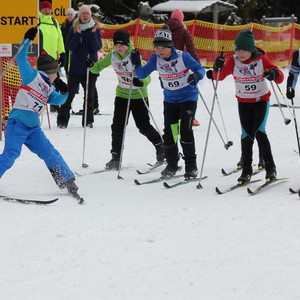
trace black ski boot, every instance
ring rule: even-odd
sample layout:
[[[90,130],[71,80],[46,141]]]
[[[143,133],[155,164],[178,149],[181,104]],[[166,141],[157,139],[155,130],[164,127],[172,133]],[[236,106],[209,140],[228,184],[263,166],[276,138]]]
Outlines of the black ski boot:
[[[195,164],[189,164],[185,166],[185,172],[184,177],[185,179],[196,178],[198,174],[198,172],[197,165]]]
[[[260,170],[264,170],[265,168],[265,162],[262,155],[259,153],[259,157],[258,168]]]
[[[75,179],[73,178],[69,180],[65,183],[65,185],[69,193],[73,195],[76,194],[79,188],[78,187],[75,183]]]
[[[75,179],[73,178],[71,179],[66,182],[65,181],[65,186],[70,194],[76,199],[77,199],[79,204],[83,204],[84,200],[78,193],[78,189],[79,189],[77,185],[75,183]]]
[[[178,170],[178,164],[176,163],[168,163],[166,167],[161,173],[162,177],[170,177],[175,175]]]
[[[269,182],[275,180],[277,176],[277,174],[276,167],[271,167],[273,168],[268,168],[266,171],[266,177],[265,175],[266,181],[268,181]]]
[[[107,163],[106,162],[105,168],[108,170],[117,170],[119,167],[120,160],[120,156],[118,155],[113,153],[112,155],[112,159]]]
[[[238,163],[237,164],[237,169],[240,170],[243,168],[243,162],[242,155]]]
[[[156,153],[156,158],[157,162],[162,163],[164,162],[165,158],[165,153],[164,148],[162,143],[155,145]]]
[[[249,167],[250,166],[245,166],[243,169],[241,176],[239,177],[237,181],[238,181],[238,184],[242,184],[240,185],[250,182],[253,171],[251,166]]]

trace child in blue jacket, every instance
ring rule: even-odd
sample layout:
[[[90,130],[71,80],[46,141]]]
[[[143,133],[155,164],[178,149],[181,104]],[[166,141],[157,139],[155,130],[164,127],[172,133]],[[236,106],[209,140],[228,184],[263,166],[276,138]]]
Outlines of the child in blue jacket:
[[[137,51],[133,51],[131,55],[132,62],[135,66],[135,71],[138,78],[142,79],[146,77],[156,70],[158,71],[164,94],[164,142],[167,165],[165,169],[161,172],[162,176],[171,176],[175,175],[178,169],[178,163],[179,157],[177,140],[179,135],[185,162],[185,178],[195,178],[198,172],[196,158],[195,141],[192,126],[196,111],[198,98],[198,91],[196,86],[199,80],[201,80],[205,74],[204,68],[187,52],[180,51],[173,47],[172,34],[166,24],[161,29],[156,32],[154,38],[154,44],[155,52],[144,66],[141,65],[140,55]]]
[[[0,178],[9,169],[12,167],[15,161],[20,155],[23,144],[31,151],[36,154],[43,160],[50,171],[57,185],[61,188],[67,188],[71,194],[77,193],[78,188],[75,182],[75,176],[66,163],[61,155],[46,137],[40,127],[40,121],[39,117],[47,104],[61,105],[66,101],[68,94],[68,89],[66,84],[62,80],[57,79],[58,67],[58,63],[49,55],[44,52],[40,55],[37,61],[37,69],[32,68],[27,58],[27,54],[30,43],[35,37],[37,33],[37,28],[31,28],[26,32],[20,47],[23,47],[16,59],[22,81],[14,103],[13,108],[9,115],[6,129],[5,144],[4,150],[0,157]],[[57,92],[52,84],[55,81]]]

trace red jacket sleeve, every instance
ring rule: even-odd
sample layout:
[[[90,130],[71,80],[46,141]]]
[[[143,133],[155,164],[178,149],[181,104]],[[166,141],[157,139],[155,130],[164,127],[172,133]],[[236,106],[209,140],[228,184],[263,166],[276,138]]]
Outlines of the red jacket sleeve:
[[[284,79],[284,75],[282,71],[275,65],[274,64],[266,55],[263,55],[262,58],[264,68],[265,72],[266,70],[275,69],[276,69],[278,73],[278,77],[273,81],[278,84],[282,83]]]
[[[227,58],[225,58],[225,62],[224,66],[221,70],[219,76],[219,80],[221,81],[227,77],[228,75],[233,74],[234,66],[234,59],[232,55]],[[213,70],[213,78],[216,79],[217,79],[217,71]]]

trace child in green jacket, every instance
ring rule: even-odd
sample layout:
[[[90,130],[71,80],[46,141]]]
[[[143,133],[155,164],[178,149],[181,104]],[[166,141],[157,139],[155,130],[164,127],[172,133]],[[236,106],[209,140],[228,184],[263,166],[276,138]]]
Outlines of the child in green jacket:
[[[106,165],[106,169],[118,169],[119,165],[126,114],[129,97],[130,95],[130,106],[129,108],[132,113],[135,123],[141,134],[145,135],[154,146],[156,150],[156,158],[158,162],[162,163],[165,157],[162,139],[160,135],[150,123],[150,120],[147,108],[143,100],[143,98],[148,105],[148,97],[147,86],[150,82],[150,76],[140,81],[133,73],[133,66],[131,60],[131,53],[134,48],[132,43],[130,41],[130,36],[128,32],[124,30],[118,30],[113,34],[114,49],[101,60],[94,62],[88,59],[86,63],[91,73],[99,73],[111,64],[118,78],[118,84],[116,88],[116,92],[112,129],[112,146],[111,150],[112,158]]]

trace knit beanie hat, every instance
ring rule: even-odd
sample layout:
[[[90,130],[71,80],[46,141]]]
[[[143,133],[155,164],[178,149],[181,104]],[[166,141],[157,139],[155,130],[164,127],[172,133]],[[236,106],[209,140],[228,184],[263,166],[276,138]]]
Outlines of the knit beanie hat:
[[[256,51],[255,42],[253,33],[249,30],[242,30],[237,36],[234,43],[235,49],[236,50],[242,50],[247,51],[252,53]]]
[[[120,44],[124,45],[129,46],[130,40],[130,36],[128,31],[124,30],[117,30],[119,31],[115,31],[113,35],[113,39],[114,45],[119,44]]]
[[[87,12],[91,15],[90,16],[92,15],[91,10],[89,6],[84,4],[85,5],[80,6],[78,13],[78,17],[80,17],[80,16],[83,12]]]
[[[172,12],[171,17],[171,18],[176,19],[181,22],[183,22],[184,18],[184,14],[183,14],[182,10],[178,9],[176,9]]]
[[[70,7],[70,9],[69,7],[66,11],[66,15],[73,15],[74,16],[75,14],[75,10],[74,9]]]
[[[160,30],[156,31],[153,42],[154,43],[154,47],[159,46],[171,48],[173,47],[172,34],[170,30],[168,25],[164,25]]]
[[[54,58],[49,55],[44,51],[42,51],[37,61],[37,69],[41,71],[43,71],[47,74],[53,74],[58,73],[58,63]]]
[[[44,1],[40,3],[39,8],[40,11],[45,8],[53,9],[52,8],[52,4],[51,3],[47,1]]]

